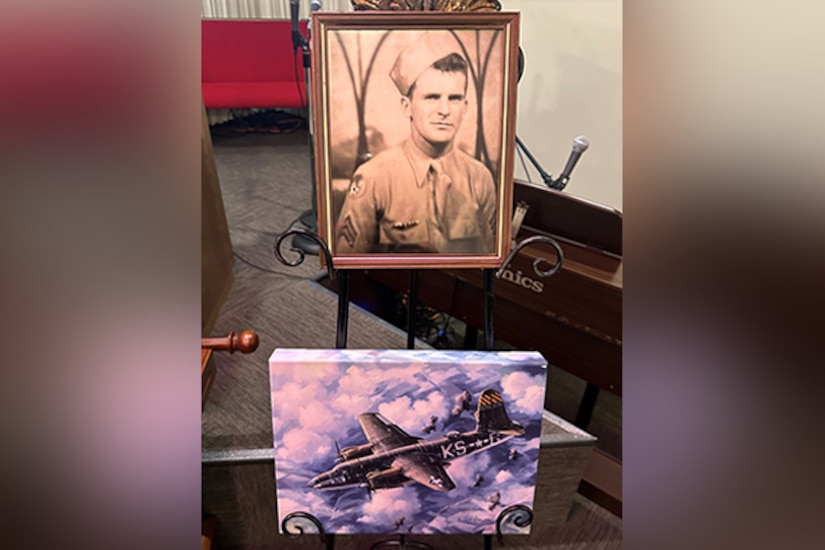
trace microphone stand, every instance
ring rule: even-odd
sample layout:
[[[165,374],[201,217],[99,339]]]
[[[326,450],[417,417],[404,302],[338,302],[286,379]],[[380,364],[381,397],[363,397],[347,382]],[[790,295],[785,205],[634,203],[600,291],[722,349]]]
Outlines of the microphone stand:
[[[520,139],[516,136],[515,138],[516,144],[527,157],[538,172],[543,181],[549,188],[560,191],[564,189],[569,181],[569,175],[575,162],[578,158],[576,157],[573,162],[569,160],[567,166],[560,177],[556,179],[546,172]],[[584,148],[580,149],[577,154],[580,155],[586,148],[586,144]]]
[[[569,181],[569,177],[574,167],[582,153],[586,150],[589,145],[588,141],[584,136],[580,136],[574,140],[573,152],[568,160],[566,165],[559,178],[555,179],[543,169],[539,162],[531,153],[517,135],[515,137],[516,145],[527,157],[538,172],[543,181],[549,188],[560,191],[564,189]],[[518,81],[520,81],[524,72],[525,64],[525,56],[520,46],[518,49]]]
[[[310,49],[309,40],[298,32],[299,42],[296,46],[301,48],[305,80],[305,90],[307,98],[308,141],[310,158],[311,192],[311,208],[302,212],[298,221],[309,231],[318,234],[316,176],[314,146],[314,133],[312,121],[312,103],[310,89]],[[313,239],[300,233],[293,236],[292,247],[311,255],[319,255],[320,245]]]

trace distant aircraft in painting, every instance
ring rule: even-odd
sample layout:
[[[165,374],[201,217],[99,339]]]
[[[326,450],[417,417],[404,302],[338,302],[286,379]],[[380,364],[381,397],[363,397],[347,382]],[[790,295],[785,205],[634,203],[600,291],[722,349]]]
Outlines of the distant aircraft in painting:
[[[318,489],[337,489],[353,487],[365,487],[370,491],[399,487],[413,482],[417,482],[435,491],[446,492],[455,488],[455,484],[444,469],[451,461],[502,443],[514,436],[521,436],[526,431],[522,426],[510,420],[506,412],[501,394],[492,388],[481,392],[475,414],[476,422],[475,430],[463,433],[452,431],[445,436],[431,441],[409,435],[399,427],[373,412],[363,413],[357,417],[368,440],[367,444],[343,448],[339,452],[340,463],[330,470],[315,477],[309,482],[309,486]]]

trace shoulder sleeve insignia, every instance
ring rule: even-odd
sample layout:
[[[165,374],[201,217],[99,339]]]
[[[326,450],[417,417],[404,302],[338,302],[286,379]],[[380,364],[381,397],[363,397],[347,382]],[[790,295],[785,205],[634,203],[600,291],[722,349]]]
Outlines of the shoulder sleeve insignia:
[[[348,192],[348,198],[355,198],[359,197],[363,195],[365,190],[365,182],[363,176],[360,174],[356,174],[353,178],[350,184]]]

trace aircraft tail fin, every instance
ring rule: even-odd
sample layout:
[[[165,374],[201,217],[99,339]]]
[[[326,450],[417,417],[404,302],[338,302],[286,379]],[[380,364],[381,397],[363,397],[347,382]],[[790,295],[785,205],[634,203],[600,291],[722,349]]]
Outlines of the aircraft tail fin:
[[[475,415],[477,422],[477,431],[482,432],[498,432],[515,435],[522,435],[524,432],[524,428],[510,419],[506,412],[502,396],[497,390],[491,389],[487,389],[479,396],[477,410]]]

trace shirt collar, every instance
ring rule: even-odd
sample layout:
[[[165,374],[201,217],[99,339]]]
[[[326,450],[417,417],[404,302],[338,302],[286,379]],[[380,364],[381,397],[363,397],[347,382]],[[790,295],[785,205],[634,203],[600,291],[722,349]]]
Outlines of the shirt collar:
[[[416,180],[417,187],[421,187],[427,182],[427,175],[433,158],[427,155],[416,146],[409,138],[404,145],[404,151],[408,158]],[[443,168],[446,165],[455,153],[455,143],[448,154],[439,157]]]

